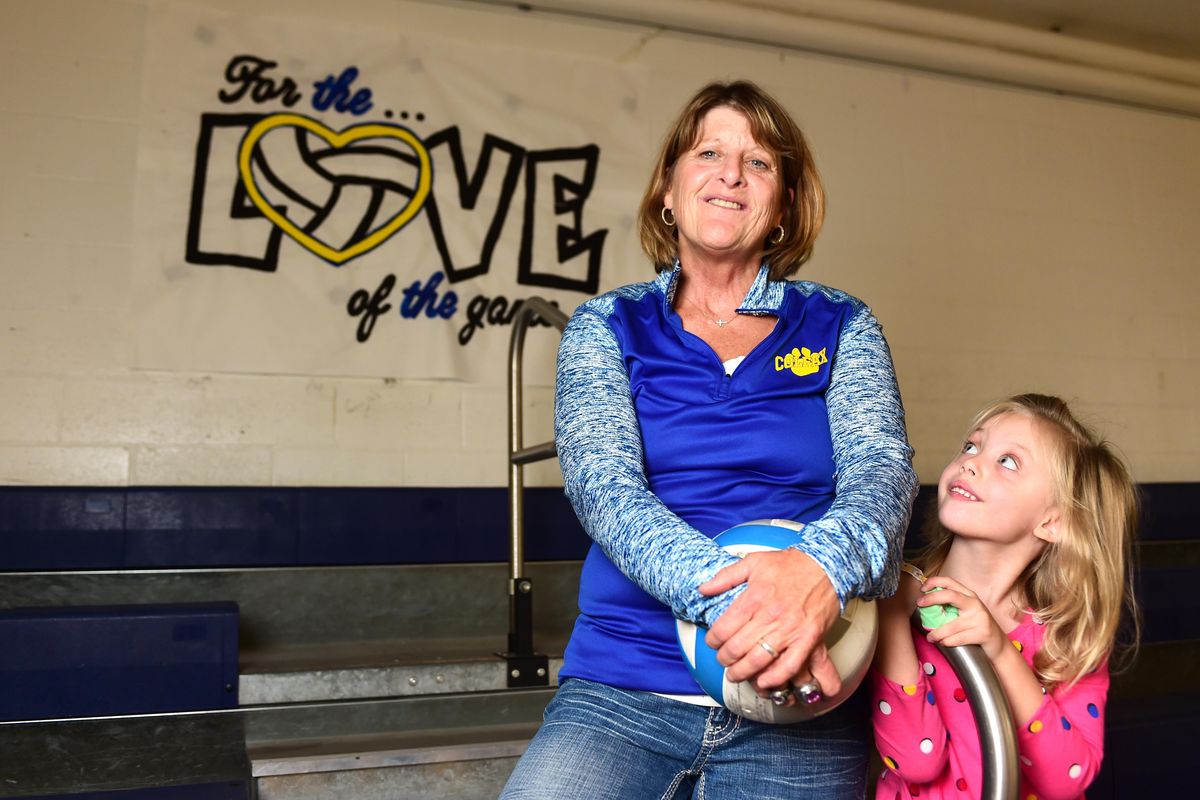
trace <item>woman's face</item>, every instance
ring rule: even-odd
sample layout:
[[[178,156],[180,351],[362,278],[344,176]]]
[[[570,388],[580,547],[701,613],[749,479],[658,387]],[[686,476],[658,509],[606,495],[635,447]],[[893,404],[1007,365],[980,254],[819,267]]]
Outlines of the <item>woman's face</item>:
[[[778,204],[781,177],[776,157],[754,139],[748,120],[740,111],[727,107],[716,107],[703,117],[697,142],[680,156],[673,167],[671,183],[664,198],[664,205],[673,212],[679,238],[679,257],[685,264],[691,254],[710,257],[728,255],[760,261],[766,236],[780,222],[781,214]]]

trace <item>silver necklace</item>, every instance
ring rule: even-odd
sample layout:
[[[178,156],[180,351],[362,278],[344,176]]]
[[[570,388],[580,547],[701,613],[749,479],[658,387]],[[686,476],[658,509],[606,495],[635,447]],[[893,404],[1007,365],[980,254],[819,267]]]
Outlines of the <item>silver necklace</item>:
[[[730,319],[723,319],[714,317],[709,314],[693,300],[689,296],[688,302],[692,304],[694,308],[702,314],[710,323],[715,324],[718,328],[722,328],[729,324],[737,318],[736,311],[734,316]]]

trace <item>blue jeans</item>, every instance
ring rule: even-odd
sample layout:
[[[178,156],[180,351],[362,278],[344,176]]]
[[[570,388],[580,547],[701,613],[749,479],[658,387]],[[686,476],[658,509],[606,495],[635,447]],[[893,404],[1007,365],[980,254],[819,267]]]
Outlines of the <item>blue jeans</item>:
[[[561,798],[588,800],[602,798],[661,800],[684,798],[727,800],[848,800],[865,798],[869,747],[869,721],[862,703],[853,698],[834,712],[809,722],[783,726],[761,724],[740,717],[724,709],[690,705],[644,692],[623,690],[580,679],[566,679],[545,711],[544,722],[512,774],[501,796],[502,800]]]

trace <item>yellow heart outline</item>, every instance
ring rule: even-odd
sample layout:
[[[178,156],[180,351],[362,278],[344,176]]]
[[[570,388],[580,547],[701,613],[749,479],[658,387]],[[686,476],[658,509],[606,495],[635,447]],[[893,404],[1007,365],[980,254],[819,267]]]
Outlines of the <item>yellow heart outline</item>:
[[[247,132],[241,143],[238,159],[238,169],[249,198],[262,214],[306,249],[337,266],[375,248],[409,222],[422,208],[432,186],[432,173],[430,156],[418,137],[403,126],[384,123],[367,123],[350,127],[338,132],[313,119],[296,114],[281,113],[264,117]],[[256,185],[251,167],[251,158],[258,141],[269,131],[284,126],[300,127],[322,138],[333,147],[339,148],[359,139],[385,137],[400,139],[412,148],[419,161],[418,181],[414,193],[400,213],[365,238],[345,249],[337,250],[299,229],[296,225],[270,205]]]

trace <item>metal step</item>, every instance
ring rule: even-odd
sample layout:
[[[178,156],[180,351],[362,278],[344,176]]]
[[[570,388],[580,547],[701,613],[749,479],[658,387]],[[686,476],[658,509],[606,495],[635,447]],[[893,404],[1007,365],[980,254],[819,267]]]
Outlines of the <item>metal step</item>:
[[[381,640],[259,649],[243,655],[239,687],[239,701],[242,706],[416,696],[503,690],[509,688],[509,666],[499,654],[505,647],[503,636],[443,638],[420,640]],[[542,685],[556,685],[565,640],[561,633],[535,634],[534,640],[539,652],[547,655],[548,671]]]
[[[243,741],[242,712],[232,711],[11,723],[0,723],[0,798],[41,798],[79,793],[100,793],[157,788],[162,789],[222,785],[228,790],[221,795],[248,799],[253,796],[250,769]],[[188,796],[214,796],[209,793]]]
[[[456,693],[360,702],[297,705],[246,712],[245,745],[259,799],[296,800],[347,796],[361,799],[407,797],[438,798],[495,798],[540,723],[543,710],[553,695],[553,688]]]
[[[396,800],[401,797],[425,800],[494,800],[503,788],[517,761],[518,756],[478,760],[461,760],[438,764],[424,764],[408,766],[275,776],[256,779],[257,800],[330,800],[334,798],[353,798],[357,800]]]

